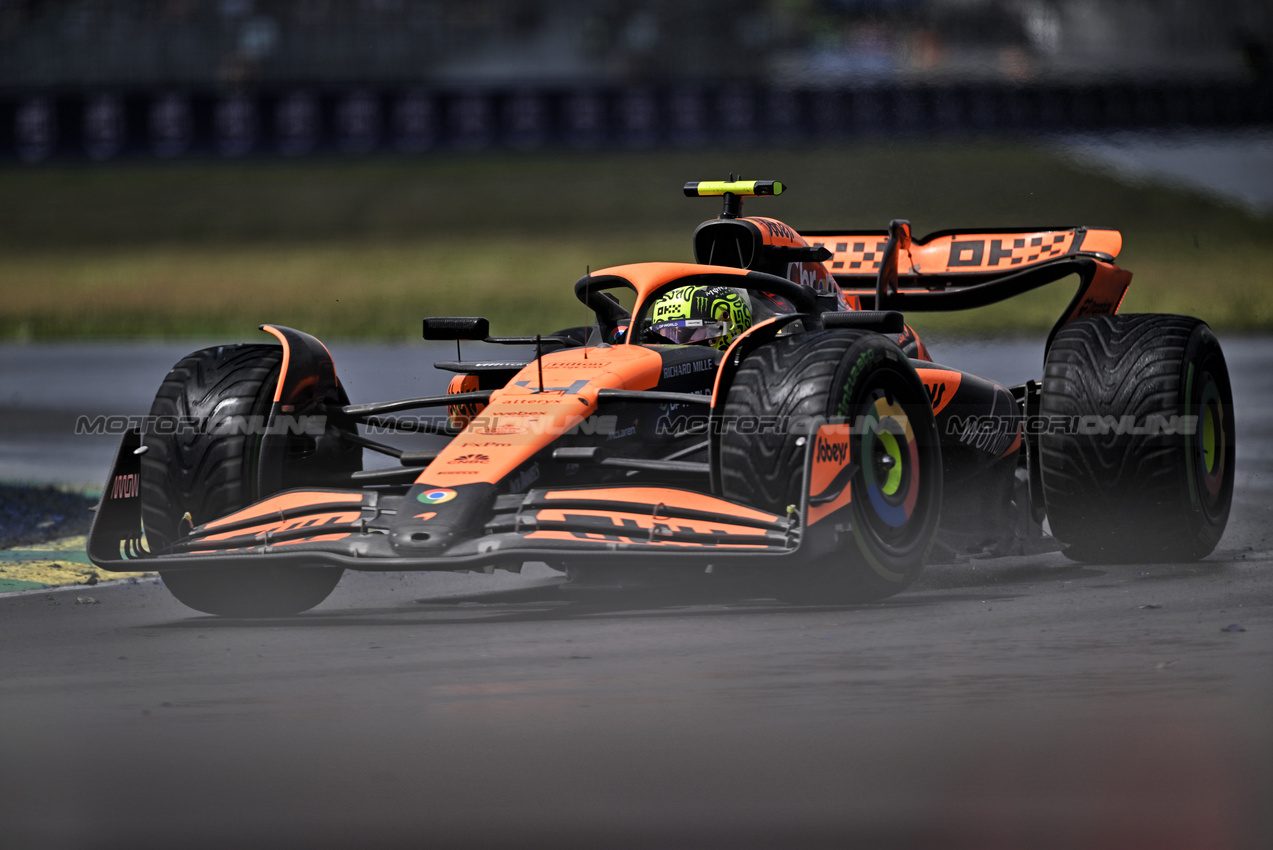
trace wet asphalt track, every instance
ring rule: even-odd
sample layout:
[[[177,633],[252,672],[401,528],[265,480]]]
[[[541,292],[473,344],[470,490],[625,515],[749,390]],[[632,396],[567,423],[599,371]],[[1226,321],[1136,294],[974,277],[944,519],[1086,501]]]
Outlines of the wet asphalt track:
[[[743,588],[714,588],[688,596],[645,592],[561,594],[547,570],[520,575],[347,575],[331,599],[312,613],[281,621],[218,621],[182,608],[159,585],[109,586],[0,597],[0,833],[5,847],[673,847],[1266,848],[1273,845],[1273,377],[1266,368],[1269,339],[1224,339],[1235,387],[1239,432],[1237,502],[1220,550],[1204,563],[1123,567],[1073,565],[1057,554],[931,567],[915,588],[883,604],[797,609],[753,597]],[[0,348],[4,478],[16,456],[59,481],[104,474],[111,450],[64,432],[78,413],[139,413],[183,345],[172,348]],[[429,393],[437,380],[423,351],[336,345],[336,363],[355,401]],[[1010,381],[1038,373],[1038,345],[937,345],[937,358]],[[42,451],[67,452],[80,467],[46,462]],[[15,382],[17,362],[36,370]],[[376,375],[388,360],[400,377]]]

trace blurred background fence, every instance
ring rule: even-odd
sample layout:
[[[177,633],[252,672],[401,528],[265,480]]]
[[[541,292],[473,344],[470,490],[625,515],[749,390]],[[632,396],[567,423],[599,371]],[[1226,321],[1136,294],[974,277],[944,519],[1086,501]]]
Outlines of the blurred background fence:
[[[1223,8],[1200,0],[595,0],[112,0],[0,0],[0,160],[23,162],[190,156],[234,157],[502,148],[512,149],[680,146],[909,135],[1190,127],[1235,127],[1273,122],[1273,77],[1269,74],[1273,5],[1269,0],[1226,0]]]
[[[688,258],[687,233],[712,210],[681,197],[682,181],[738,173],[779,178],[797,189],[771,211],[798,226],[875,227],[901,215],[924,231],[978,224],[1071,222],[1118,226],[1126,239],[1120,260],[1138,276],[1127,310],[1199,314],[1218,329],[1269,330],[1273,320],[1273,223],[1267,203],[1240,205],[1210,176],[1199,184],[1150,183],[1111,170],[1093,146],[1130,144],[1126,157],[1144,159],[1147,139],[1198,141],[1170,158],[1217,161],[1248,198],[1268,199],[1264,147],[1273,135],[1272,0],[732,0],[0,0],[0,340],[171,337],[238,339],[266,319],[327,337],[400,339],[418,332],[417,316],[483,312],[502,333],[536,333],[582,319],[569,284],[587,269],[654,258]],[[921,319],[924,333],[1046,333],[1071,297],[1057,286],[988,309]]]

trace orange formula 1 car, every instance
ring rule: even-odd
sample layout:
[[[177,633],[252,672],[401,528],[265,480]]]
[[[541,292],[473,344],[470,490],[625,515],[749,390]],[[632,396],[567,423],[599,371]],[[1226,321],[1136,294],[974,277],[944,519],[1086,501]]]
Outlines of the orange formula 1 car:
[[[542,561],[581,580],[622,571],[664,575],[747,572],[767,578],[774,595],[791,601],[858,602],[884,598],[909,586],[928,560],[1061,549],[1077,560],[1117,561],[1198,559],[1213,550],[1227,522],[1234,480],[1234,427],[1229,379],[1219,343],[1203,321],[1171,315],[1118,315],[1131,275],[1113,264],[1122,240],[1114,230],[1078,227],[946,231],[918,240],[902,220],[872,232],[798,232],[774,219],[741,215],[744,196],[781,194],[780,182],[688,183],[686,194],[724,198],[724,212],[694,232],[695,263],[644,262],[592,272],[574,285],[595,323],[541,337],[492,339],[485,318],[424,319],[425,339],[535,345],[528,362],[458,360],[435,365],[456,374],[446,395],[351,405],[326,347],[303,332],[265,324],[277,344],[223,346],[196,351],[170,370],[143,425],[126,433],[95,519],[88,556],[105,570],[157,569],[176,598],[197,610],[227,616],[278,616],[307,610],[328,596],[344,570],[486,570]],[[1011,388],[936,362],[903,319],[903,312],[964,309],[996,302],[1073,274],[1079,290],[1047,339],[1043,380]],[[405,450],[381,441],[394,431],[449,435],[438,451]],[[367,450],[397,459],[397,467],[363,470]]]

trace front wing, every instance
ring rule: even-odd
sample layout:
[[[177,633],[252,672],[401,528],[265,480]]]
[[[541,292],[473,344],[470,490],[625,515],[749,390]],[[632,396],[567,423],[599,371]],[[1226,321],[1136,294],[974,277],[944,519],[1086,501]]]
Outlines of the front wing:
[[[458,492],[431,505],[436,488],[416,484],[405,496],[370,490],[303,489],[281,492],[226,516],[201,524],[163,552],[148,548],[140,519],[140,432],[131,430],[123,439],[89,537],[89,559],[103,569],[120,571],[230,568],[270,564],[313,567],[332,566],[367,571],[515,569],[528,560],[562,566],[657,560],[658,565],[697,567],[815,558],[852,544],[852,480],[857,469],[849,427],[814,420],[806,446],[800,502],[781,515],[689,489],[643,485],[618,485],[538,489],[507,495]],[[410,514],[412,529],[437,527],[437,535],[413,531],[406,540],[396,521]],[[445,513],[450,501],[457,511],[471,495],[464,524]]]

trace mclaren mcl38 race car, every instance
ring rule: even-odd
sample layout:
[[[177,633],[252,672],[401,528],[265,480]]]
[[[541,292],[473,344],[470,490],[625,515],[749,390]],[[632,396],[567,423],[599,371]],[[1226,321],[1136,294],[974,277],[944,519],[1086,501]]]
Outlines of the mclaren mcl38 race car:
[[[501,343],[535,353],[520,360],[436,362],[454,375],[445,395],[352,405],[328,350],[316,338],[282,326],[262,325],[274,343],[226,345],[195,351],[169,371],[144,422],[124,436],[92,528],[87,554],[106,570],[156,570],[180,602],[223,617],[280,616],[305,611],[328,597],[344,571],[481,570],[545,563],[582,582],[611,571],[655,575],[747,574],[779,600],[836,604],[874,601],[907,589],[927,562],[1058,550],[1078,561],[1120,562],[1197,559],[1211,553],[1226,526],[1234,482],[1234,425],[1229,377],[1218,340],[1201,320],[1176,315],[1118,314],[1132,275],[1114,264],[1122,239],[1116,230],[1077,226],[945,231],[916,239],[904,220],[877,231],[798,231],[775,219],[742,215],[744,197],[781,194],[781,182],[732,180],[686,184],[685,194],[723,199],[723,212],[693,232],[694,263],[648,262],[593,271],[574,284],[593,324],[532,337],[494,338],[483,318],[424,318],[424,339]],[[1042,380],[1009,387],[934,361],[904,314],[978,308],[1065,278],[1077,279],[1078,291],[1045,340]],[[449,436],[436,451],[392,445],[398,431]],[[367,451],[394,459],[388,467],[363,469]]]

